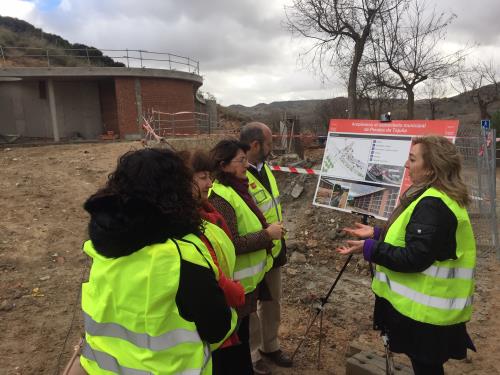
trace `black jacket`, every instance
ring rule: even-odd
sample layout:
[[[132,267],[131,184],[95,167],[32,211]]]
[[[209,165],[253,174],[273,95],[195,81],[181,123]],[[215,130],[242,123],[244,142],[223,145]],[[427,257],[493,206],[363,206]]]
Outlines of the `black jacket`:
[[[132,199],[124,202],[115,196],[107,196],[93,196],[85,203],[84,207],[91,215],[89,226],[89,236],[97,252],[107,257],[116,258],[128,255],[148,245],[168,241],[168,236],[165,229],[169,225],[167,221],[157,209],[142,201]],[[226,303],[223,292],[220,288],[211,269],[181,260],[178,291],[176,297],[176,301],[180,314],[183,318],[196,324],[198,332],[203,341],[214,343],[220,341],[230,329],[231,319],[231,312]]]
[[[380,241],[376,243],[372,253],[371,260],[375,263],[399,272],[420,272],[426,269],[436,261],[442,261],[450,259],[456,259],[456,244],[455,234],[457,227],[457,218],[441,199],[434,197],[424,197],[415,207],[407,226],[405,239],[406,247],[397,247]],[[450,358],[459,359],[465,358],[468,348],[475,350],[474,346],[466,330],[465,323],[448,326],[439,326],[419,322],[402,315],[385,299],[376,296],[374,315],[374,328],[387,332],[389,337],[389,344],[392,351],[399,353],[404,353],[415,360],[430,364],[441,364]]]
[[[376,244],[372,254],[372,261],[395,271],[402,272],[420,272],[426,269],[436,260],[441,261],[449,259],[456,259],[456,245],[455,234],[458,222],[454,214],[441,199],[434,197],[425,197],[416,205],[406,228],[405,248],[393,246],[381,241]]]

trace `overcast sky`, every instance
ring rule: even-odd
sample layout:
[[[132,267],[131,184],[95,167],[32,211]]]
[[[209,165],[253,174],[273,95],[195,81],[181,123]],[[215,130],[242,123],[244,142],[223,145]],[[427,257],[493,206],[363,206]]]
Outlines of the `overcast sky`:
[[[292,0],[141,0],[0,0],[0,15],[21,18],[48,32],[57,34],[73,43],[82,43],[104,49],[139,49],[162,52],[168,52],[196,59],[200,62],[200,74],[205,78],[201,90],[213,93],[222,105],[239,104],[250,106],[284,100],[319,99],[345,95],[345,89],[337,79],[322,85],[320,78],[302,65],[297,58],[306,47],[306,43],[300,39],[292,38],[282,25],[284,17],[284,6]],[[480,43],[475,54],[486,59],[500,58],[500,0],[428,0],[429,5],[435,4],[441,10],[455,13],[457,18],[449,29],[446,44],[451,47],[471,43]]]

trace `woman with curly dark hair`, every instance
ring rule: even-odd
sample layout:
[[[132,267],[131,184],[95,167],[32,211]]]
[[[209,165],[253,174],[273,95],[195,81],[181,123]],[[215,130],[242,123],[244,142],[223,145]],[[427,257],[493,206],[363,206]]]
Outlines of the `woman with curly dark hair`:
[[[201,220],[197,203],[192,194],[192,174],[178,155],[168,150],[146,149],[127,153],[120,158],[116,170],[110,175],[106,186],[94,194],[85,202],[84,207],[90,214],[89,232],[90,240],[84,244],[84,250],[93,260],[88,282],[84,283],[82,289],[82,305],[85,323],[85,340],[80,361],[84,369],[91,374],[107,372],[168,374],[186,372],[211,373],[211,360],[209,344],[222,340],[230,330],[231,314],[217,280],[219,271],[213,263],[206,247],[197,235],[201,233]]]

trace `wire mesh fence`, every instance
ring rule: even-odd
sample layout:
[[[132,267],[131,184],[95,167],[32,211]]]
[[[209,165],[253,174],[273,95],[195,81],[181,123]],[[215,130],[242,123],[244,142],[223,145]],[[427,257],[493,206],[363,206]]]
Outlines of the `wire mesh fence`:
[[[210,119],[208,113],[183,111],[182,112],[170,113],[152,110],[151,115],[151,124],[156,134],[161,137],[174,137],[180,135],[189,135],[210,134],[211,131],[210,126]]]
[[[228,121],[214,119],[210,114],[201,112],[191,112],[187,111],[170,113],[154,110],[148,110],[147,114],[143,114],[143,123],[144,137],[143,142],[150,146],[154,146],[158,144],[167,142],[167,139],[182,138],[193,136],[203,136],[207,137],[214,136],[219,137],[223,136],[228,137],[237,137],[239,132],[239,123],[235,123]]]
[[[495,130],[485,130],[475,126],[460,126],[455,143],[463,158],[464,176],[472,197],[472,202],[468,209],[476,240],[477,246],[480,251],[487,253],[496,249],[498,258],[500,259],[499,236],[496,201],[497,197],[496,186],[496,145]]]

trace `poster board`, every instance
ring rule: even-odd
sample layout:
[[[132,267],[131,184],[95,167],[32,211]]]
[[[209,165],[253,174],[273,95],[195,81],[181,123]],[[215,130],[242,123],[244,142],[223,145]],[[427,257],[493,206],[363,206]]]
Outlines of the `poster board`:
[[[408,157],[413,137],[432,134],[445,136],[454,139],[458,129],[458,120],[398,120],[387,122],[372,120],[348,119],[331,119],[320,175],[313,201],[313,205],[349,212],[357,212],[370,215],[380,219],[387,219],[395,208],[400,196],[411,184],[407,171],[404,166]]]

